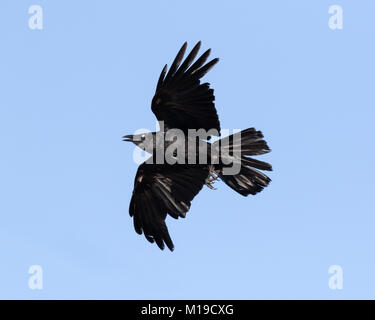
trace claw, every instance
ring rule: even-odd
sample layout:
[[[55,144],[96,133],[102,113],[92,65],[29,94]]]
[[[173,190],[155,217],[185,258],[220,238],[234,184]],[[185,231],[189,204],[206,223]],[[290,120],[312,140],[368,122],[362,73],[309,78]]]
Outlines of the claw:
[[[211,165],[209,169],[209,174],[205,182],[206,186],[213,190],[217,190],[216,189],[213,185],[216,180],[218,180],[218,177],[216,171],[214,170],[214,166]]]

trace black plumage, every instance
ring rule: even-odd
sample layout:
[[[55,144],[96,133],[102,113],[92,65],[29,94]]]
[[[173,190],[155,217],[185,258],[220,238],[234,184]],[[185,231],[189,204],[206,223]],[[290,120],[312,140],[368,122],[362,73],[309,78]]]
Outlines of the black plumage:
[[[252,127],[219,140],[211,144],[208,140],[197,140],[197,146],[205,145],[221,151],[219,158],[214,158],[213,154],[208,151],[208,162],[203,164],[187,164],[187,157],[185,163],[167,164],[144,163],[139,166],[134,183],[134,188],[129,208],[130,215],[133,219],[135,231],[139,234],[143,234],[150,243],[155,242],[161,250],[166,246],[172,251],[174,247],[165,222],[167,214],[176,219],[180,217],[184,218],[191,205],[193,199],[205,185],[213,189],[212,183],[219,178],[239,194],[243,196],[254,195],[264,189],[272,180],[260,170],[272,171],[271,165],[265,162],[251,158],[251,156],[267,154],[270,150],[261,132]],[[158,120],[164,122],[164,131],[175,128],[179,129],[186,133],[191,129],[217,130],[216,135],[220,135],[220,124],[214,103],[215,97],[209,83],[201,83],[200,79],[218,62],[217,58],[206,63],[210,53],[210,49],[206,51],[194,62],[202,43],[197,43],[183,62],[187,45],[186,41],[179,51],[170,68],[164,67],[160,75],[152,102],[151,108]],[[147,134],[125,136],[123,141],[131,141],[144,150],[150,151],[153,157],[158,149],[156,143],[146,146]],[[240,169],[238,173],[229,175],[224,172],[229,166],[226,160],[240,146],[241,152],[235,159],[239,164]],[[153,132],[149,134],[154,140],[158,133]],[[187,144],[187,140],[182,143]]]
[[[164,242],[170,250],[173,250],[173,243],[169,235],[165,221],[167,214],[176,219],[179,217],[185,217],[193,199],[203,187],[208,174],[205,166],[174,164],[176,165],[168,165],[148,164],[144,163],[139,166],[135,179],[133,195],[130,203],[129,212],[134,219],[134,228],[138,234],[144,233],[146,239],[152,243],[155,241],[160,249],[164,249]]]
[[[199,41],[181,65],[180,64],[186,50],[187,43],[185,42],[172,64],[166,75],[167,66],[164,67],[159,78],[155,94],[152,100],[152,104],[151,108],[159,121],[164,121],[165,129],[178,128],[186,132],[190,129],[198,129],[202,128],[206,130],[216,129],[220,135],[220,124],[214,103],[215,97],[209,83],[201,83],[200,80],[218,61],[217,57],[204,65],[210,53],[209,49],[198,58],[196,62],[192,64],[199,50],[201,44]]]

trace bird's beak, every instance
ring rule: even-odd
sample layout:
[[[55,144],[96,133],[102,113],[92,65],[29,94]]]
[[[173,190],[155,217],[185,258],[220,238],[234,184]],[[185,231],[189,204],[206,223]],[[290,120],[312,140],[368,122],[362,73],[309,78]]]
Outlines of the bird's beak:
[[[123,141],[130,142],[134,141],[133,140],[133,135],[126,135],[122,137],[123,139]]]

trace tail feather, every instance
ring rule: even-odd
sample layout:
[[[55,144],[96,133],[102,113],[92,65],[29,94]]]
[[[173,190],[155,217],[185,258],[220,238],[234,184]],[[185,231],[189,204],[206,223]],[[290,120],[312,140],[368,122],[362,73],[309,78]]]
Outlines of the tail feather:
[[[224,175],[219,172],[219,176],[227,185],[240,194],[244,196],[248,196],[250,194],[254,195],[260,192],[268,185],[271,180],[269,177],[257,170],[244,166],[242,166],[240,171],[241,172],[235,175]]]
[[[247,197],[250,194],[254,195],[260,192],[270,183],[271,179],[259,170],[272,171],[272,166],[265,162],[251,158],[249,156],[265,154],[271,151],[266,142],[263,138],[263,134],[253,128],[249,128],[220,140],[221,149],[226,148],[230,153],[241,145],[241,168],[239,173],[234,175],[224,175],[223,172],[225,165],[221,164],[221,168],[217,168],[218,175],[227,185],[240,194]],[[242,135],[240,139],[235,139],[238,135]]]
[[[256,168],[261,170],[272,171],[272,166],[268,163],[255,159],[248,157],[242,156],[241,159],[242,163],[250,167]]]

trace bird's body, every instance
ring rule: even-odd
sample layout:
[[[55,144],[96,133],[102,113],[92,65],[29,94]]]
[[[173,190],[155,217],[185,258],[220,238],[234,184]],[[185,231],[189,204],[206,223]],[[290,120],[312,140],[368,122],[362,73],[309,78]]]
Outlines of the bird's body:
[[[220,136],[220,124],[214,104],[214,94],[208,83],[200,84],[200,79],[219,59],[214,59],[206,64],[204,64],[211,50],[207,50],[194,64],[193,62],[201,46],[199,41],[181,65],[182,59],[186,49],[186,42],[181,48],[168,72],[165,65],[159,78],[155,95],[152,101],[152,109],[161,125],[162,131],[151,133],[125,136],[123,141],[130,141],[151,154],[151,158],[139,166],[135,179],[133,194],[128,211],[134,220],[134,227],[137,233],[144,234],[148,241],[155,242],[162,250],[165,243],[169,249],[173,251],[174,245],[169,235],[165,220],[168,214],[174,218],[185,217],[193,199],[205,184],[211,188],[214,181],[219,178],[235,191],[244,196],[260,192],[271,180],[259,170],[273,170],[268,163],[250,158],[250,156],[265,154],[270,151],[260,131],[250,128],[212,143],[208,142],[212,136]]]

